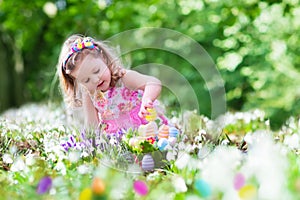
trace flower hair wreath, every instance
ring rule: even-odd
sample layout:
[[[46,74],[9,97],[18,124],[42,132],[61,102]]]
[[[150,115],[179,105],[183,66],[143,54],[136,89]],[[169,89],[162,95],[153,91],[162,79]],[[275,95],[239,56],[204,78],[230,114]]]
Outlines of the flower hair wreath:
[[[71,56],[76,52],[80,52],[84,49],[95,49],[99,48],[95,46],[92,40],[92,38],[87,37],[82,39],[79,38],[75,40],[71,47],[71,53],[69,53],[67,57],[63,63],[62,67],[66,72],[66,65]]]

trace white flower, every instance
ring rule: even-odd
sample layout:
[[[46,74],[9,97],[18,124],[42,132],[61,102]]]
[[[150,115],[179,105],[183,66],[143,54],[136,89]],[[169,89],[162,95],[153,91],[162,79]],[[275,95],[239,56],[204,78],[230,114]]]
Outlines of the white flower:
[[[49,192],[49,194],[53,196],[54,195],[56,194],[56,189],[53,187],[52,187]]]
[[[16,159],[12,165],[10,170],[13,172],[21,171],[25,170],[26,166],[22,158],[20,157]]]
[[[13,160],[11,155],[9,154],[4,154],[2,158],[4,163],[9,164],[13,163]]]
[[[178,176],[174,178],[172,182],[175,189],[176,193],[186,192],[187,191],[187,187],[183,178]]]
[[[60,162],[57,162],[56,166],[54,168],[55,170],[60,171],[62,175],[66,175],[66,168],[63,162],[62,161],[58,161]]]
[[[71,151],[69,154],[69,160],[71,163],[75,163],[79,160],[80,156],[80,153],[75,151]]]
[[[83,151],[80,156],[84,158],[85,157],[87,157],[91,155],[88,153],[89,152]]]
[[[62,176],[58,176],[54,178],[53,179],[53,187],[54,185],[53,189],[54,188],[64,187],[66,185],[65,182],[64,178]]]
[[[285,144],[289,147],[293,149],[299,148],[300,141],[299,140],[299,136],[296,134],[292,134],[294,135],[289,135],[285,136],[284,143]]]
[[[250,134],[246,134],[244,138],[244,141],[249,144],[252,144],[253,142],[252,135]]]
[[[269,133],[264,131],[258,131],[252,134],[252,144],[249,146],[248,155],[244,164],[241,170],[241,172],[245,174],[247,178],[251,177],[255,177],[258,182],[259,186],[258,195],[258,199],[285,199],[286,195],[284,189],[286,186],[287,178],[285,173],[288,165],[288,161],[286,157],[283,153],[282,148],[279,143],[275,143],[273,139]]]
[[[18,148],[14,145],[9,149],[11,150],[9,150],[11,154],[15,154],[16,153]]]
[[[207,181],[211,186],[212,187],[223,192],[225,194],[224,195],[232,189],[233,189],[232,184],[234,176],[234,172],[233,169],[235,169],[238,165],[242,157],[240,152],[237,148],[233,147],[221,146],[219,146],[203,160],[203,164],[201,167],[203,179]]]
[[[50,160],[54,162],[57,160],[56,156],[52,153],[50,153],[49,155],[48,153],[47,160]]]
[[[35,161],[34,154],[27,154],[25,160],[26,165],[31,166],[35,164]]]
[[[190,155],[184,152],[180,152],[179,151],[178,158],[175,162],[175,167],[176,165],[178,169],[182,169],[186,167],[190,159]]]
[[[83,165],[78,166],[77,169],[78,173],[81,174],[87,174],[90,170],[90,168],[86,165],[83,164]]]
[[[175,160],[175,155],[176,151],[175,153],[172,151],[168,151],[166,157],[166,158],[168,161]]]
[[[181,150],[187,149],[186,148],[186,146],[184,142],[180,142],[178,145],[178,149]]]
[[[203,159],[209,155],[211,151],[210,148],[209,148],[205,146],[201,148],[199,148],[198,154],[198,158]]]
[[[155,180],[160,178],[161,176],[161,175],[158,171],[154,171],[156,172],[151,173],[146,177],[147,181],[155,181]]]

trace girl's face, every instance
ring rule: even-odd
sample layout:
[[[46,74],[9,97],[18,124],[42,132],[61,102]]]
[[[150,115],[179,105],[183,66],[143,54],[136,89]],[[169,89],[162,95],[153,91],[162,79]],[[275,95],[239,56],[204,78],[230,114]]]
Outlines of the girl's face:
[[[85,57],[79,64],[71,73],[72,76],[75,77],[78,82],[79,83],[83,85],[90,93],[94,93],[95,90],[98,89],[104,92],[108,90],[110,86],[111,78],[111,73],[107,66],[100,57],[96,58],[90,55],[86,55]]]

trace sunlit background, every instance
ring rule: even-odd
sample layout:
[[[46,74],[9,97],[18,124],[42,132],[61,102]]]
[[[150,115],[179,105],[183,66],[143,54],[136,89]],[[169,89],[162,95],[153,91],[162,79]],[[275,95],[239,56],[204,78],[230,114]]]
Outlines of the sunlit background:
[[[136,1],[90,0],[80,1],[72,0],[68,1],[64,0],[50,1],[40,0],[30,1],[16,0],[12,1],[0,0],[0,59],[1,63],[0,74],[0,111],[2,112],[12,107],[18,107],[28,102],[52,101],[57,102],[61,101],[57,80],[55,76],[55,68],[61,45],[65,38],[71,34],[78,33],[95,37],[103,40],[123,31],[143,27],[159,27],[175,30],[192,38],[202,45],[212,58],[218,68],[225,83],[228,110],[241,111],[250,110],[258,108],[264,110],[273,128],[278,128],[290,116],[299,115],[300,111],[300,64],[300,40],[299,36],[300,22],[300,7],[299,0],[266,0],[262,1],[254,0],[203,0],[199,1],[189,0],[167,0]],[[136,66],[146,63],[159,63],[173,67],[185,77],[197,92],[201,113],[208,116],[211,110],[209,93],[205,83],[200,76],[194,74],[191,65],[182,58],[171,53],[150,49],[144,49],[132,53],[126,57],[126,64]],[[162,96],[169,106],[176,106],[175,100],[167,95]]]

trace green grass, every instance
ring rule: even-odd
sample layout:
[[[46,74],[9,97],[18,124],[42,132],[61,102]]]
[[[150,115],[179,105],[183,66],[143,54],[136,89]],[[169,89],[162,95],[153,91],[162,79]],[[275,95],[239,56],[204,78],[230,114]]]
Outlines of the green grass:
[[[298,158],[300,143],[300,121],[297,117],[290,118],[280,130],[275,132],[271,130],[263,112],[257,110],[245,113],[226,113],[217,120],[213,121],[189,111],[173,119],[181,132],[175,145],[166,151],[162,152],[144,143],[153,156],[155,161],[160,160],[162,164],[150,172],[143,172],[139,164],[145,152],[130,147],[125,139],[115,144],[110,140],[98,133],[87,131],[85,140],[81,135],[83,131],[66,125],[66,117],[61,106],[51,106],[43,105],[27,105],[17,110],[6,112],[0,117],[0,182],[1,186],[0,199],[126,199],[270,199],[300,199],[300,162]],[[144,181],[148,190],[147,194],[142,197],[133,185],[136,180]],[[37,193],[39,182],[46,176],[50,177],[51,183],[41,195]],[[97,177],[103,181],[105,187],[104,192],[98,194],[93,182]],[[136,162],[132,162],[125,157],[126,152],[137,157]],[[67,152],[61,144],[70,142]],[[244,181],[237,180],[237,174],[243,177]],[[130,132],[124,134],[131,135],[135,133]],[[82,142],[90,143],[84,146]]]

